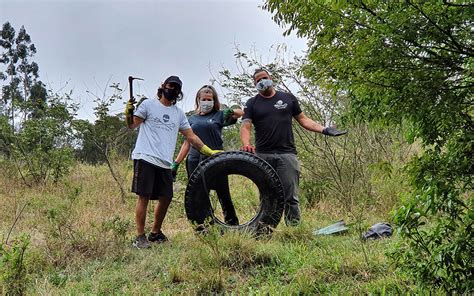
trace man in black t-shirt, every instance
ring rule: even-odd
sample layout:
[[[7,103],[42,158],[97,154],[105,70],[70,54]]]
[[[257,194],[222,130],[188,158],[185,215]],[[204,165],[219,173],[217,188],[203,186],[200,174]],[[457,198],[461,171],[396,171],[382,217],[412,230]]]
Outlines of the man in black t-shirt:
[[[254,153],[268,162],[278,173],[284,189],[284,209],[285,221],[287,225],[298,225],[301,218],[297,193],[298,189],[300,170],[299,162],[296,156],[296,150],[292,128],[292,119],[295,118],[299,124],[307,130],[321,133],[330,136],[341,136],[347,131],[339,131],[333,127],[324,127],[306,116],[302,111],[295,96],[290,93],[275,91],[272,79],[267,70],[257,69],[253,75],[254,81],[258,94],[247,101],[244,110],[243,121],[241,127],[240,135],[243,146],[241,150]],[[255,147],[250,144],[251,126],[255,126]]]

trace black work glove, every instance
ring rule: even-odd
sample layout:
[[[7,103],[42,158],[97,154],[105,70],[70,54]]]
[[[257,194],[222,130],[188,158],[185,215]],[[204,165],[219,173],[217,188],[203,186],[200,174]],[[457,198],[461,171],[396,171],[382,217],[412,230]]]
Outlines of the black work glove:
[[[338,130],[334,127],[327,127],[323,129],[322,134],[330,136],[338,136],[343,135],[347,133],[347,131],[340,131]]]

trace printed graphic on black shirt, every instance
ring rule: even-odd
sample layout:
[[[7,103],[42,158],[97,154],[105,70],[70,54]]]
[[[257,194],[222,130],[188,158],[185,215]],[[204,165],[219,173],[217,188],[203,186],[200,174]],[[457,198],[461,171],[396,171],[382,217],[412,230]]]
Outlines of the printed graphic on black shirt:
[[[283,103],[283,101],[282,100],[278,100],[274,106],[277,109],[285,109],[287,107],[287,103]]]

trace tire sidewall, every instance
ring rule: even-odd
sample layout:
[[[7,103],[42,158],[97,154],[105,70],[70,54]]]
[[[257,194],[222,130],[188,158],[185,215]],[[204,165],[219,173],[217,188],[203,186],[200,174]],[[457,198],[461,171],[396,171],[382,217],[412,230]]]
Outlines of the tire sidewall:
[[[276,171],[264,160],[254,154],[240,151],[231,151],[217,154],[201,162],[192,174],[189,179],[185,194],[185,209],[188,219],[195,224],[202,224],[208,222],[217,224],[225,228],[259,231],[270,228],[275,228],[280,221],[283,213],[283,187]],[[217,176],[227,176],[232,174],[244,176],[252,181],[257,187],[259,192],[260,206],[259,210],[251,220],[241,225],[231,226],[224,223],[215,217],[212,210],[212,206],[209,197],[209,189]]]

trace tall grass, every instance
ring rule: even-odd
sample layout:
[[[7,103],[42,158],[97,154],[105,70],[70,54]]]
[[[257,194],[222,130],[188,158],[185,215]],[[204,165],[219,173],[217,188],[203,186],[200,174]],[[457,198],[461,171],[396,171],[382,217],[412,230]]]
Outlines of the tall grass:
[[[123,204],[120,199],[120,190],[105,166],[92,166],[77,163],[72,174],[59,184],[33,188],[24,187],[8,170],[0,169],[0,231],[4,240],[23,204],[27,205],[12,230],[12,241],[24,234],[30,235],[30,243],[24,254],[26,294],[200,294],[223,293],[250,294],[392,294],[417,292],[417,287],[391,266],[384,255],[397,241],[397,237],[363,244],[359,238],[359,231],[352,227],[346,235],[326,237],[312,236],[312,230],[348,216],[341,216],[330,203],[321,202],[318,207],[303,207],[303,222],[301,226],[288,228],[282,222],[270,237],[256,238],[249,234],[230,231],[222,234],[218,229],[212,229],[208,235],[197,235],[185,217],[183,202],[185,184],[181,178],[175,185],[175,195],[164,224],[163,230],[172,242],[154,246],[151,250],[137,250],[130,247],[134,232],[134,213],[135,197],[131,193]],[[239,196],[235,202],[241,223],[250,218],[250,213],[255,212],[255,189],[240,177],[230,177],[232,193]],[[119,168],[122,175],[131,180],[131,161],[123,161]],[[386,211],[372,217],[366,223],[386,219]],[[148,214],[147,230],[149,232],[153,206]],[[2,290],[6,290],[6,282],[1,280]],[[2,162],[3,169],[8,165]]]

